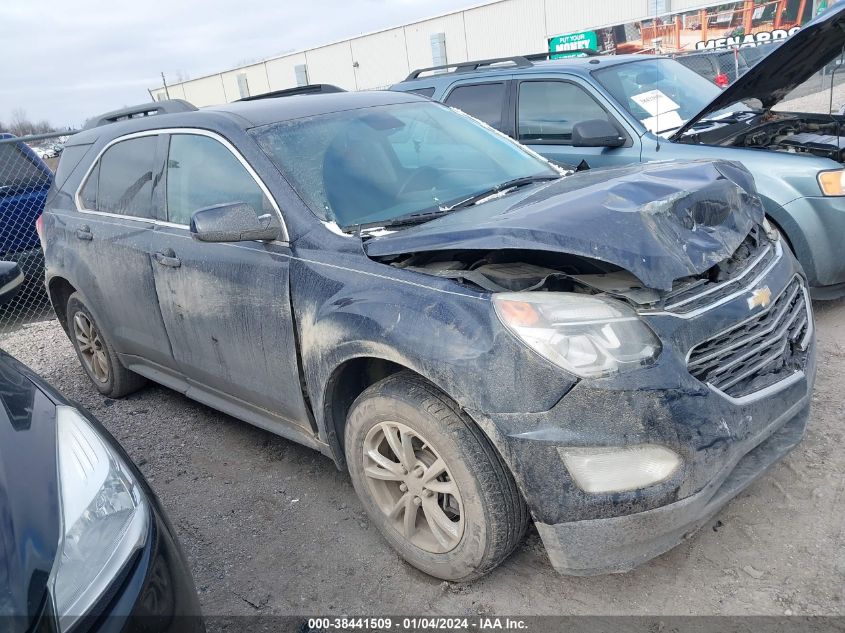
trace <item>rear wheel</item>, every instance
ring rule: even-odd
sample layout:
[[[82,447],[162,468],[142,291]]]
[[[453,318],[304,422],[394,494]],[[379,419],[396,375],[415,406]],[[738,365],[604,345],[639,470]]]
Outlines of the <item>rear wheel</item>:
[[[127,369],[121,364],[114,350],[79,294],[75,292],[69,298],[66,311],[69,334],[82,366],[94,386],[104,395],[114,398],[122,397],[139,389],[146,383],[146,379]]]
[[[426,381],[409,372],[402,372],[388,377],[367,389],[352,405],[345,430],[346,455],[353,484],[371,519],[390,543],[410,564],[435,577],[452,581],[468,581],[487,573],[503,561],[521,540],[527,523],[527,511],[511,474],[490,442],[454,402]]]

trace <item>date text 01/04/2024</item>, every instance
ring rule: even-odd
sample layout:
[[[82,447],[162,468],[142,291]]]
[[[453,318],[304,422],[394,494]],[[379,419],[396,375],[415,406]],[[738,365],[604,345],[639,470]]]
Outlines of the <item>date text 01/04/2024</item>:
[[[455,618],[443,617],[406,617],[399,619],[384,617],[346,617],[318,618],[308,619],[308,630],[316,631],[325,630],[354,631],[387,631],[391,630],[408,631],[436,631],[503,630],[527,630],[527,624],[523,619],[500,617]]]

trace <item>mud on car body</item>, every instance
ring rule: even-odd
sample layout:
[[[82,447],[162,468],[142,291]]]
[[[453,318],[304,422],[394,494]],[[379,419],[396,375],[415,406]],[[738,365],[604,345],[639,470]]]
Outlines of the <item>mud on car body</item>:
[[[814,377],[814,338],[805,276],[765,217],[748,171],[730,162],[659,163],[564,175],[544,160],[472,118],[413,94],[367,92],[271,98],[196,111],[185,103],[159,103],[108,116],[71,140],[65,154],[81,157],[65,182],[56,184],[45,211],[42,234],[51,300],[96,388],[116,398],[152,379],[232,415],[319,450],[347,469],[365,509],[388,541],[413,565],[439,578],[467,581],[497,566],[520,541],[531,513],[557,570],[581,574],[626,570],[672,547],[801,440]]]

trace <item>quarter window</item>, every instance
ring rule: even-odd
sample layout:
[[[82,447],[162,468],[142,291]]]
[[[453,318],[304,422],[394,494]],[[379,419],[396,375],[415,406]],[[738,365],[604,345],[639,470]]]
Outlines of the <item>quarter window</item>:
[[[99,176],[100,162],[98,161],[91,172],[80,194],[81,204],[84,209],[95,210],[97,209],[97,193]]]
[[[603,119],[612,121],[606,111],[582,88],[572,83],[557,81],[530,81],[521,83],[519,88],[518,133],[519,140],[525,142],[553,142],[563,144],[571,143],[573,125],[580,121],[595,119]]]
[[[435,87],[429,87],[425,88],[420,88],[414,89],[409,92],[413,93],[418,94],[428,97],[432,97],[435,91]]]
[[[166,178],[168,221],[188,226],[193,213],[199,209],[219,204],[234,203],[247,203],[259,214],[272,213],[272,207],[256,181],[229,149],[215,139],[205,136],[190,134],[175,134],[171,136]]]
[[[502,114],[506,92],[504,83],[490,83],[459,86],[452,91],[444,102],[448,105],[454,107],[480,120],[497,129],[502,127]]]
[[[157,136],[145,136],[119,142],[109,148],[103,155],[89,177],[81,196],[85,207],[99,211],[133,217],[153,219],[155,215],[152,206],[152,189],[153,171]]]

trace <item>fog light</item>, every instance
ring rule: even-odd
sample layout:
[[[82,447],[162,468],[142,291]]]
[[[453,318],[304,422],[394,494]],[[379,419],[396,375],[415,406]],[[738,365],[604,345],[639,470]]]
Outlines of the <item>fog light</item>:
[[[571,447],[558,449],[564,463],[577,486],[589,493],[621,492],[643,488],[663,481],[672,476],[681,464],[681,457],[670,449],[660,445],[645,444],[625,447]]]

